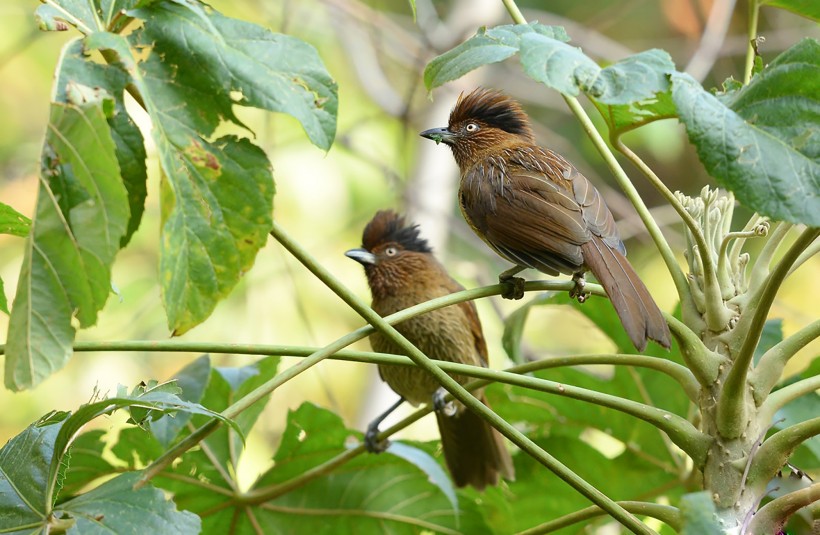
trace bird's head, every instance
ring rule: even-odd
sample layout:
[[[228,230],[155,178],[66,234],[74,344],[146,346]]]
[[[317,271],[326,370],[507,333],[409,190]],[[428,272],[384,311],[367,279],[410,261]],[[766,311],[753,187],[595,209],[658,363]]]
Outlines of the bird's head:
[[[425,239],[421,238],[417,225],[406,222],[405,218],[390,210],[378,212],[366,226],[363,232],[361,248],[348,250],[345,255],[355,260],[364,266],[370,287],[375,297],[382,293],[393,293],[404,284],[412,284],[418,282],[419,276],[423,276],[423,270],[430,268],[430,263],[435,261],[432,255],[432,250]]]
[[[475,158],[480,157],[489,150],[511,144],[534,144],[534,136],[528,117],[518,102],[497,90],[478,88],[467,95],[461,94],[450,115],[447,127],[429,129],[419,134],[438,143],[444,143],[451,147],[459,166],[469,165]]]

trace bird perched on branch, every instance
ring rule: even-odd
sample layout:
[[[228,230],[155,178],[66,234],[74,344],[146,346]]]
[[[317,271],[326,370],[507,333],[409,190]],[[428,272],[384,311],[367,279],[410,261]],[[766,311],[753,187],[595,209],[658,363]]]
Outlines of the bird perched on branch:
[[[582,290],[584,272],[591,271],[606,291],[625,329],[636,348],[643,352],[649,338],[668,348],[670,344],[670,332],[660,310],[628,261],[612,215],[596,188],[571,164],[556,152],[537,146],[529,119],[518,103],[501,92],[480,88],[465,96],[461,95],[451,113],[447,127],[425,130],[421,136],[449,145],[460,170],[459,203],[465,219],[475,232],[498,254],[517,266],[501,274],[500,281],[514,281],[518,291],[504,297],[521,298],[523,280],[512,276],[526,268],[533,268],[550,275],[565,274],[573,275],[577,290]]]
[[[368,426],[365,443],[372,452],[384,450],[376,442],[380,422],[405,399],[414,405],[432,402],[437,409],[436,414],[445,460],[456,486],[471,485],[480,490],[486,486],[497,484],[500,475],[511,480],[514,475],[512,461],[500,434],[484,420],[457,401],[444,405],[442,387],[428,372],[416,367],[379,365],[380,376],[402,399]],[[404,218],[391,211],[379,211],[364,229],[361,248],[349,250],[345,254],[363,265],[372,296],[372,307],[379,315],[386,316],[414,305],[465,289],[453,279],[436,259],[426,241],[421,237],[417,226],[405,222]],[[487,367],[487,348],[474,302],[464,302],[418,316],[395,325],[396,329],[430,358],[440,360]],[[401,348],[379,331],[370,335],[370,344],[377,353],[405,354]],[[473,394],[487,405],[483,392],[478,391]],[[452,376],[460,383],[465,383],[468,377]]]

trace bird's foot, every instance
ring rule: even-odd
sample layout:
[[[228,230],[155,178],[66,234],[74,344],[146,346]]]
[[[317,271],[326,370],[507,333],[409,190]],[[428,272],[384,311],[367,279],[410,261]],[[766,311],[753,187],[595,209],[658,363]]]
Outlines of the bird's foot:
[[[499,283],[504,284],[505,288],[501,295],[502,298],[512,300],[519,300],[523,298],[524,294],[525,279],[518,277],[512,277],[502,278],[500,275],[499,279]]]
[[[448,417],[455,415],[456,411],[455,403],[452,400],[448,401],[445,399],[448,393],[443,387],[439,387],[433,394],[432,399],[434,410]]]
[[[367,429],[364,438],[364,444],[367,451],[371,453],[381,453],[387,450],[390,445],[390,441],[385,439],[380,441],[378,438],[380,431],[377,424],[370,424]]]
[[[575,284],[574,288],[570,290],[569,294],[572,299],[577,299],[579,303],[584,303],[587,299],[590,293],[584,291],[586,283],[583,273],[574,273],[572,279]]]

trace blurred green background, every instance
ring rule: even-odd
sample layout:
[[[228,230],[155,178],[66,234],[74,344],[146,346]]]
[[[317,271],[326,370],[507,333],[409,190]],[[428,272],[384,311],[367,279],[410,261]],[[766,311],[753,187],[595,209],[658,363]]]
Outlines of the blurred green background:
[[[361,267],[343,256],[345,250],[359,245],[361,229],[377,209],[392,207],[407,212],[434,246],[439,257],[466,287],[492,283],[506,265],[473,236],[459,215],[456,203],[457,169],[448,150],[417,137],[419,130],[443,125],[459,92],[479,86],[497,87],[520,99],[535,121],[539,142],[562,153],[598,186],[618,221],[632,261],[663,309],[672,310],[676,300],[668,274],[631,206],[616,188],[604,165],[559,96],[525,77],[514,60],[481,69],[428,95],[420,76],[427,61],[469,37],[479,27],[510,23],[500,0],[417,1],[417,19],[414,23],[408,1],[303,0],[291,1],[232,0],[211,3],[225,14],[296,36],[316,46],[339,87],[339,120],[336,142],[327,155],[310,144],[297,122],[289,117],[240,108],[236,114],[254,133],[231,130],[250,137],[266,150],[273,164],[277,190],[274,216],[281,225],[359,295],[368,296]],[[584,2],[561,0],[549,2],[518,2],[528,20],[565,26],[575,45],[604,64],[650,47],[669,50],[679,69],[689,71],[708,88],[718,86],[729,75],[741,80],[746,43],[745,3],[728,0],[639,0]],[[191,341],[322,346],[362,325],[363,321],[272,240],[232,295],[218,307],[210,319],[182,337]],[[4,0],[0,8],[0,199],[30,217],[36,200],[38,159],[47,119],[53,72],[63,44],[77,32],[40,33],[33,16],[37,1]],[[31,392],[0,392],[0,444],[50,410],[73,410],[96,391],[112,394],[119,382],[130,387],[142,380],[169,378],[198,354],[110,353],[76,353],[67,366]],[[158,169],[145,116],[135,104],[131,109],[149,141],[149,195],[142,225],[129,246],[117,257],[112,276],[118,295],[112,293],[96,327],[78,332],[77,340],[161,340],[169,338],[157,280],[158,208]],[[240,469],[247,481],[266,468],[289,409],[309,400],[339,412],[349,425],[361,428],[395,398],[379,380],[374,366],[326,361],[276,391],[248,444],[250,454]],[[625,141],[644,157],[671,189],[694,195],[713,180],[706,176],[677,121],[662,121],[630,134]],[[536,308],[525,332],[526,353],[532,357],[609,350],[613,346],[581,316],[564,309]],[[786,336],[818,317],[820,262],[815,258],[788,279],[771,315],[783,318]],[[767,62],[804,36],[820,36],[817,25],[788,12],[763,7],[759,32],[767,38],[761,49]],[[500,345],[504,317],[521,304],[495,299],[478,302],[491,353],[491,367],[504,367],[508,361]],[[681,258],[685,240],[676,215],[632,168],[624,164]],[[24,240],[0,234],[0,272],[10,304],[14,297]],[[404,436],[426,439],[437,435],[431,419],[410,428]],[[789,372],[799,371],[820,349],[816,342],[791,361]],[[250,356],[213,356],[215,364],[229,366],[250,362]],[[121,425],[120,417],[95,422],[104,429]],[[0,341],[5,339],[8,317],[0,313]],[[742,225],[751,213],[736,209],[737,227]]]

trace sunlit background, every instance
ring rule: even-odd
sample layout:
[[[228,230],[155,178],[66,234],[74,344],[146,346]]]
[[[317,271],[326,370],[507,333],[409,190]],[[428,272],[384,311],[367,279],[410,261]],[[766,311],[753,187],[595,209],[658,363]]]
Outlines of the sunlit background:
[[[266,150],[273,164],[276,183],[274,219],[361,297],[369,297],[361,267],[343,256],[345,250],[359,245],[362,228],[376,210],[389,207],[408,212],[432,242],[438,255],[467,288],[490,283],[507,266],[471,234],[459,214],[455,197],[457,170],[448,149],[417,137],[420,130],[446,124],[448,112],[459,92],[479,85],[500,88],[521,100],[536,122],[539,142],[562,153],[597,185],[617,218],[632,261],[663,309],[672,310],[676,303],[670,277],[637,217],[558,94],[524,77],[515,59],[484,68],[427,95],[421,75],[426,62],[470,36],[477,28],[511,22],[498,0],[418,1],[415,23],[407,0],[358,2],[354,0],[292,1],[230,0],[211,3],[221,12],[295,36],[315,45],[339,87],[339,120],[335,145],[326,154],[310,144],[297,122],[289,117],[239,107],[235,112],[253,131],[226,130],[249,136]],[[669,51],[677,64],[713,88],[730,76],[741,78],[746,44],[745,3],[728,0],[642,0],[585,2],[557,0],[549,2],[519,1],[527,19],[565,26],[575,45],[604,64],[654,46]],[[322,346],[363,325],[363,321],[272,240],[259,253],[254,267],[207,321],[182,337],[191,341]],[[0,200],[31,217],[36,200],[38,160],[47,119],[53,71],[63,44],[77,32],[47,33],[38,31],[33,16],[37,1],[5,0],[0,7]],[[129,246],[118,255],[112,274],[115,288],[95,327],[78,332],[77,340],[164,340],[170,337],[158,287],[158,168],[145,114],[132,102],[128,103],[149,142],[149,194],[143,222]],[[198,355],[191,353],[76,353],[67,365],[31,392],[0,392],[0,445],[49,410],[74,410],[97,391],[113,394],[118,383],[130,386],[147,379],[166,380]],[[250,452],[241,469],[247,483],[267,467],[289,410],[308,400],[338,412],[350,426],[360,428],[394,399],[371,365],[325,361],[277,390],[250,439]],[[670,188],[695,196],[711,179],[706,176],[677,121],[667,120],[629,134],[628,143],[645,158]],[[533,357],[610,350],[613,346],[581,316],[564,309],[533,309],[525,335],[526,353]],[[815,258],[787,280],[771,315],[782,318],[786,336],[818,317],[820,264]],[[761,49],[768,60],[807,35],[818,36],[817,26],[788,12],[763,7],[760,28],[766,40]],[[490,347],[492,367],[504,367],[507,361],[500,344],[504,318],[519,305],[496,298],[477,303]],[[636,171],[624,164],[683,262],[683,234],[676,215]],[[0,234],[0,274],[10,305],[16,288],[24,240]],[[819,349],[815,343],[790,362],[789,372],[798,372]],[[434,438],[432,419],[409,428],[404,436]],[[215,365],[234,366],[252,362],[251,356],[213,355]],[[121,419],[109,418],[94,423],[105,428],[121,425]],[[0,313],[0,341],[5,339],[8,317]],[[737,227],[742,225],[751,213],[737,209]]]

